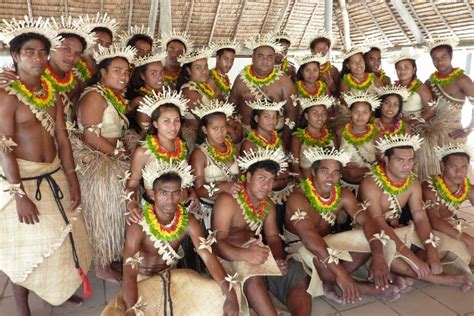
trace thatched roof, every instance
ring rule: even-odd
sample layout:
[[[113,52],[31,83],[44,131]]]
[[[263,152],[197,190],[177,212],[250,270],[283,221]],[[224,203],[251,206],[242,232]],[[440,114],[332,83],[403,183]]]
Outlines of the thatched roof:
[[[293,37],[292,49],[307,49],[311,36],[324,25],[325,11],[325,0],[205,0],[85,0],[81,1],[61,0],[2,0],[0,4],[0,17],[7,19],[26,15],[39,16],[80,15],[106,12],[117,19],[121,24],[123,31],[131,25],[147,25],[156,16],[155,32],[159,38],[160,6],[169,2],[171,7],[171,28],[181,31],[187,30],[198,47],[206,45],[212,40],[230,39],[243,40],[249,36],[272,31],[285,31]],[[440,36],[456,35],[464,46],[474,46],[474,1],[416,1],[398,0],[376,1],[353,1],[335,0],[333,4],[332,29],[338,40],[336,48],[342,48],[344,33],[344,13],[347,12],[351,43],[359,43],[371,37],[382,37],[393,46],[401,46],[420,45],[424,39]],[[154,3],[158,10],[152,10]]]

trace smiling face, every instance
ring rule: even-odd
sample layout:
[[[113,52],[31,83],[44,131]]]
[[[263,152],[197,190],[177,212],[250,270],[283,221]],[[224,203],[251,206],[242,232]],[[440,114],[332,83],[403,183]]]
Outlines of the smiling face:
[[[400,98],[395,95],[392,94],[385,97],[381,103],[381,113],[382,117],[392,119],[397,117],[400,111],[402,105],[400,102]]]
[[[353,55],[346,60],[346,65],[350,71],[351,74],[356,76],[360,76],[364,75],[365,71],[365,62],[362,53],[358,53],[354,55]]]
[[[163,73],[164,68],[161,62],[152,62],[154,63],[147,64],[144,72],[141,76],[141,79],[144,80],[145,84],[150,88],[156,91],[160,91],[162,89],[164,81],[164,71]]]
[[[124,90],[126,87],[130,78],[130,70],[128,62],[122,58],[114,58],[111,62],[108,67],[100,69],[100,81],[103,85],[112,89],[119,90]]]
[[[60,47],[55,50],[51,52],[50,63],[51,64],[58,68],[63,72],[68,72],[72,70],[79,61],[84,49],[80,40],[74,37],[67,37],[63,39]]]
[[[174,141],[178,135],[180,130],[181,124],[181,119],[180,114],[178,109],[171,107],[167,107],[161,106],[158,110],[160,114],[157,120],[153,121],[153,124],[158,131],[158,135],[159,139],[166,139],[170,141]]]
[[[304,116],[308,123],[308,126],[310,126],[317,129],[320,129],[324,127],[326,123],[328,115],[328,111],[324,105],[315,105],[308,109],[304,115]]]
[[[313,180],[317,187],[319,192],[325,194],[330,193],[335,187],[339,181],[342,173],[342,166],[338,161],[334,160],[320,160],[318,168],[313,168]]]
[[[44,72],[45,68],[47,64],[49,54],[43,42],[37,39],[30,39],[23,43],[19,52],[12,52],[12,56],[17,66],[17,71],[19,75],[25,74],[30,76],[39,78]]]

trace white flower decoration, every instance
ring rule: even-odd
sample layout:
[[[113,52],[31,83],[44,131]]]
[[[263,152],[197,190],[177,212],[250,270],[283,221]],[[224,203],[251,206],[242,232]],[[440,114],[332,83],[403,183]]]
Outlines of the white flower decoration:
[[[210,198],[214,196],[220,189],[217,187],[215,182],[212,182],[208,184],[210,185],[203,185],[204,188],[208,191],[208,195]]]
[[[136,266],[138,269],[138,267],[143,261],[144,257],[140,257],[140,252],[138,252],[132,257],[128,257],[125,262],[126,265],[130,265],[134,270]]]
[[[3,191],[5,192],[9,192],[10,196],[18,195],[21,197],[25,195],[25,193],[21,188],[21,183],[17,183],[19,184],[10,184],[8,188]]]
[[[136,316],[143,316],[145,315],[144,310],[148,303],[142,302],[142,297],[140,296],[134,306],[133,306],[126,312],[130,311],[134,311]]]
[[[128,170],[126,170],[123,176],[118,176],[119,182],[123,185],[121,186],[125,187],[127,180],[130,179],[131,175],[130,171]]]
[[[215,243],[217,243],[216,236],[216,232],[210,231],[209,229],[207,238],[201,237],[199,237],[200,243],[200,247],[199,245],[198,249],[206,249],[210,252],[212,253],[212,245]]]
[[[98,124],[97,124],[89,126],[87,129],[89,131],[96,134],[97,137],[99,137],[101,132],[102,124],[102,123]]]
[[[338,265],[340,260],[351,261],[352,261],[352,259],[348,251],[340,251],[335,249],[329,248],[327,248],[327,249],[329,256],[323,261],[326,262],[326,260],[328,264],[333,263],[337,265]]]
[[[228,274],[225,278],[224,280],[228,282],[229,282],[229,287],[228,291],[230,292],[237,283],[239,282],[238,277],[239,276],[237,272],[233,275]]]
[[[9,153],[14,150],[12,148],[18,145],[13,141],[11,137],[7,137],[6,135],[2,135],[1,139],[0,140],[0,151],[2,151],[4,153]]]
[[[291,221],[295,221],[295,224],[302,220],[306,219],[307,214],[308,213],[304,211],[300,211],[298,208],[297,211],[292,215],[290,219]]]
[[[134,192],[132,191],[130,192],[124,191],[124,193],[119,196],[122,202],[128,202],[132,200],[131,197],[132,196]]]
[[[425,241],[425,244],[430,244],[435,248],[439,245],[440,239],[440,238],[436,236],[431,232],[429,237],[430,238]]]
[[[289,127],[291,129],[293,129],[296,123],[293,121],[292,121],[288,118],[286,118],[285,121],[285,125]]]
[[[379,240],[382,244],[384,247],[388,241],[391,240],[390,236],[386,234],[384,230],[381,230],[381,232],[373,235],[373,237],[369,242],[373,240]]]

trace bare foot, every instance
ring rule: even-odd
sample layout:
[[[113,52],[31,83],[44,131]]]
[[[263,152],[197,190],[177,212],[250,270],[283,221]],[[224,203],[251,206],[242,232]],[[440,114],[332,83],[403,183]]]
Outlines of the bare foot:
[[[380,288],[375,288],[375,287],[372,283],[362,282],[357,282],[358,288],[361,295],[364,295],[380,297],[387,301],[391,302],[394,301],[400,297],[400,293],[398,287],[394,285],[389,285],[388,287]]]
[[[453,281],[452,285],[456,287],[459,287],[461,291],[466,292],[464,291],[469,291],[472,287],[472,281],[468,275],[463,274],[459,274],[459,275],[452,275]]]
[[[395,278],[395,282],[394,283],[398,289],[400,294],[406,293],[411,290],[413,283],[409,278],[403,277],[397,275]]]
[[[96,276],[99,278],[109,282],[114,283],[120,284],[122,277],[120,273],[116,271],[111,270],[110,267],[98,267],[96,271]]]
[[[339,304],[342,304],[343,302],[341,298],[336,293],[334,289],[334,286],[325,282],[323,282],[323,284],[324,296],[330,300]]]
[[[401,294],[397,286],[393,285],[389,285],[384,291],[382,291],[380,295],[376,295],[379,297],[380,297],[389,302],[393,302],[399,298],[400,298],[400,294]]]
[[[83,299],[80,297],[76,295],[73,295],[65,302],[60,306],[65,307],[69,307],[76,308],[81,306],[83,302]]]

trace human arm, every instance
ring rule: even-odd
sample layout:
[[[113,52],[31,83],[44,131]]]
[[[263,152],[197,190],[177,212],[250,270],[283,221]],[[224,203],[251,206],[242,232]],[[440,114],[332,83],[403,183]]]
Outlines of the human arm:
[[[279,235],[279,231],[277,223],[277,219],[275,205],[271,202],[269,209],[269,213],[267,217],[264,222],[264,229],[265,239],[279,268],[282,274],[285,275],[288,271],[288,264],[286,258],[286,254],[283,248],[283,243]]]
[[[301,156],[300,158],[301,150],[301,142],[296,135],[292,135],[291,139],[290,148],[291,155],[292,155],[294,159],[292,163],[290,164],[290,168],[291,172],[298,174],[298,178],[302,178],[304,177],[300,166],[300,162]]]
[[[139,205],[139,197],[137,194],[137,190],[140,184],[140,180],[142,179],[142,171],[148,160],[149,156],[146,152],[145,146],[138,146],[135,151],[132,158],[130,168],[130,176],[126,184],[126,194],[132,192],[130,199],[132,199],[128,202],[127,207],[129,214],[127,222],[137,223],[142,219],[143,215],[142,211]]]
[[[426,121],[428,120],[435,115],[435,109],[431,106],[429,104],[433,99],[432,94],[430,90],[425,84],[421,84],[417,91],[417,92],[420,96],[422,102],[423,108],[423,112],[421,117]]]
[[[126,315],[129,316],[135,315],[135,312],[131,308],[138,302],[138,289],[137,278],[139,271],[139,267],[140,263],[136,262],[136,255],[140,256],[141,245],[144,237],[144,233],[142,230],[140,225],[134,223],[127,227],[123,257],[124,262],[123,265],[123,275],[122,290],[123,300],[125,304]]]
[[[293,105],[293,98],[297,96],[297,94],[295,86],[288,76],[285,75],[281,78],[283,90],[282,101],[286,101],[284,108],[284,112],[285,120],[288,119],[292,122],[297,123],[298,119],[299,113],[298,107]],[[289,126],[285,123],[282,133],[281,137],[284,144],[289,144],[291,139],[291,130]]]

